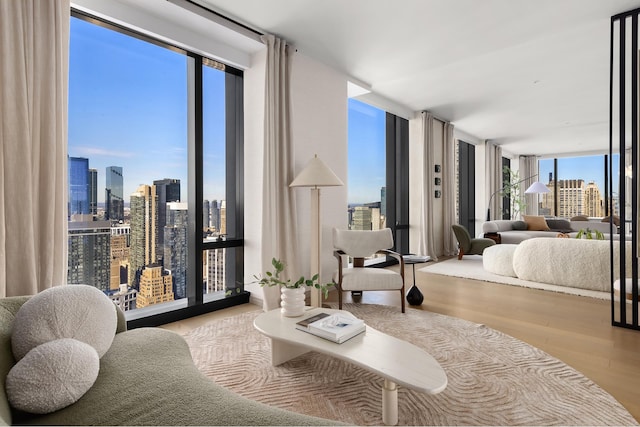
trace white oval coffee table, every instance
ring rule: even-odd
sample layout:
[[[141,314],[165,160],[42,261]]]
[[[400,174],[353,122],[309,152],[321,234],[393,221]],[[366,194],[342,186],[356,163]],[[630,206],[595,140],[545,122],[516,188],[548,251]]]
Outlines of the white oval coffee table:
[[[445,372],[436,360],[424,350],[412,344],[381,332],[367,325],[365,332],[341,344],[334,343],[295,328],[296,322],[322,312],[332,313],[339,311],[325,308],[310,308],[300,317],[283,317],[279,309],[260,314],[254,321],[254,327],[260,332],[271,339],[272,347],[272,364],[276,366],[310,351],[317,351],[351,363],[381,376],[384,380],[382,392],[382,413],[383,423],[387,425],[396,425],[398,421],[397,385],[428,394],[437,394],[447,387],[447,377]],[[351,315],[348,311],[340,312]]]

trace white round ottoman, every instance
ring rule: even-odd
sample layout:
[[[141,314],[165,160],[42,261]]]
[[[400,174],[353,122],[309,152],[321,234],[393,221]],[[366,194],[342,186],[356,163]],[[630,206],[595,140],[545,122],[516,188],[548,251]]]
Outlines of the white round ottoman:
[[[489,247],[484,250],[482,255],[483,261],[483,266],[486,271],[503,276],[516,277],[513,267],[513,257],[515,250],[519,245],[513,244],[498,244]]]

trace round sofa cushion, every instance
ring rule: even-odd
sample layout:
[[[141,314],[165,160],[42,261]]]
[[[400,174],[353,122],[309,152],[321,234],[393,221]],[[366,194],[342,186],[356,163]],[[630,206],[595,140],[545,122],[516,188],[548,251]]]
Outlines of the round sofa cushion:
[[[27,353],[9,372],[6,378],[6,388],[8,400],[13,407],[22,411],[38,414],[44,414],[53,412],[75,403],[89,390],[97,379],[100,367],[100,361],[97,351],[91,346],[83,342],[69,338],[64,338],[51,341],[37,346]]]
[[[513,255],[518,245],[514,244],[501,244],[491,246],[485,249],[483,253],[483,266],[486,271],[503,276],[516,277],[513,267]]]
[[[114,338],[117,325],[117,317],[116,308],[112,301],[102,292],[96,288],[86,285],[64,285],[50,288],[37,294],[28,300],[16,313],[11,340],[13,354],[16,360],[20,360],[32,349],[47,342],[63,338],[73,338],[94,347],[100,358],[107,352]]]

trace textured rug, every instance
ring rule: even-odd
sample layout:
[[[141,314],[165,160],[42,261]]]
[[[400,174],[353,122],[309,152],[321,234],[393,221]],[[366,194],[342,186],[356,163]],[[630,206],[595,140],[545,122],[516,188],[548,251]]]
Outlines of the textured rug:
[[[368,304],[346,304],[344,308],[364,320],[369,326],[413,343],[429,352],[444,368],[448,377],[448,386],[441,394],[427,395],[399,387],[398,397],[400,425],[639,425],[620,403],[596,384],[577,371],[540,350],[481,324],[411,308],[403,315],[397,307]],[[185,335],[195,362],[203,373],[219,384],[250,399],[297,412],[336,420],[355,425],[381,425],[381,378],[353,365],[312,351],[274,368],[270,362],[270,341],[253,328],[253,321],[260,310],[214,321],[198,328]]]
[[[611,295],[607,292],[602,292],[590,290],[535,282],[520,279],[512,277],[498,275],[486,271],[483,267],[482,257],[477,255],[471,255],[469,256],[464,256],[462,260],[455,258],[436,263],[432,263],[418,270],[422,272],[472,279],[510,285],[526,287],[589,297],[609,300]]]

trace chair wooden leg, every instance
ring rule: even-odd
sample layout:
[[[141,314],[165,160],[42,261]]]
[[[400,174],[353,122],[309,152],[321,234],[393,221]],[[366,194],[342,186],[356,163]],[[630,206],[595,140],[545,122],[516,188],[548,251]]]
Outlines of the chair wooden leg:
[[[338,291],[338,296],[339,310],[342,310],[342,289],[339,288]]]
[[[458,259],[459,260],[461,260],[464,254],[464,252],[462,248],[459,248]]]
[[[404,285],[400,291],[401,297],[401,307],[402,313],[405,313],[405,294],[404,289],[405,291]]]

